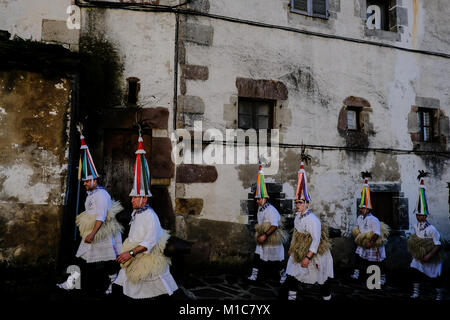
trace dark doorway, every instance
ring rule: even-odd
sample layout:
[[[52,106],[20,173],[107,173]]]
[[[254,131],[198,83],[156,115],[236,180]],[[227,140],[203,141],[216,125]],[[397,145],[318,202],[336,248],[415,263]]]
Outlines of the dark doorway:
[[[394,218],[393,220],[394,215],[393,198],[398,196],[398,192],[371,192],[371,196],[373,211],[373,215],[377,217],[381,221],[387,224],[392,228],[393,226]]]
[[[408,205],[408,199],[404,197],[403,193],[395,190],[399,190],[399,188],[392,188],[388,189],[384,186],[370,186],[371,190],[371,199],[373,210],[373,214],[381,221],[387,224],[393,230],[405,230],[409,228]],[[357,206],[359,207],[361,199],[357,199]],[[384,191],[377,191],[380,189]]]
[[[120,213],[117,218],[127,228],[129,219],[132,209],[129,195],[132,187],[134,174],[135,152],[138,146],[138,134],[136,130],[118,129],[105,129],[104,133],[103,150],[103,184],[110,194],[113,199],[119,200],[125,209],[124,212]],[[151,145],[151,134],[145,132],[142,134],[144,150],[147,152],[146,155],[147,161],[151,163],[150,155]]]

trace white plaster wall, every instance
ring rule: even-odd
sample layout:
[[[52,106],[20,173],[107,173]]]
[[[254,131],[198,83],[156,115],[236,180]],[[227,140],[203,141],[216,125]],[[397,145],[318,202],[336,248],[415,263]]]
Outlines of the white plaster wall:
[[[139,103],[142,108],[159,106],[166,107],[172,112],[173,96],[175,30],[175,17],[171,14],[162,13],[156,14],[122,10],[101,10],[99,16],[94,16],[98,21],[89,21],[89,15],[82,10],[82,33],[101,37],[114,45],[123,63],[123,88],[126,89],[126,77],[136,77],[140,79]],[[94,30],[92,34],[89,29]],[[91,12],[96,12],[94,8]]]
[[[249,0],[245,1],[235,0],[215,0],[210,2],[210,13],[252,21],[300,29],[309,31],[380,42],[388,43],[408,48],[434,51],[448,53],[450,48],[450,43],[448,36],[450,28],[447,22],[450,11],[447,0],[424,1],[416,0],[403,0],[401,6],[408,9],[408,24],[401,36],[401,41],[392,41],[364,36],[364,20],[360,17],[359,0],[340,0],[340,11],[336,13],[337,18],[331,17],[327,20],[307,17],[303,15],[290,12],[289,0]]]
[[[0,0],[0,30],[6,30],[11,33],[12,37],[16,35],[24,39],[39,41],[41,41],[42,31],[42,20],[44,19],[65,21],[68,17],[66,11],[67,7],[71,5],[72,0]]]
[[[366,98],[374,111],[369,115],[376,134],[369,137],[370,147],[412,150],[412,145],[407,126],[407,116],[417,96],[438,98],[446,115],[450,113],[449,88],[450,61],[444,58],[336,40],[329,40],[282,31],[199,18],[200,24],[211,24],[214,28],[214,41],[211,47],[186,43],[186,58],[188,64],[203,65],[209,67],[209,79],[205,81],[187,81],[187,94],[201,97],[205,103],[203,129],[212,127],[224,130],[226,122],[223,118],[224,106],[230,103],[230,97],[237,96],[236,77],[278,80],[283,81],[289,89],[289,99],[284,105],[292,111],[292,123],[282,137],[283,143],[345,146],[344,140],[337,132],[338,115],[344,99],[351,95]],[[380,162],[374,152],[353,158],[343,151],[307,151],[319,163],[312,168],[313,172],[308,178],[309,187],[313,200],[310,207],[320,215],[326,210],[336,214],[324,217],[330,225],[350,232],[356,217],[356,200],[360,195],[362,185],[360,171],[370,170],[376,166],[388,169],[389,163]],[[204,206],[201,217],[225,221],[240,222],[239,200],[246,200],[251,188],[244,188],[237,174],[238,169],[231,165],[218,167],[219,179],[213,184],[192,184],[187,187],[185,197],[199,197],[204,199]],[[450,180],[448,160],[442,159],[444,164],[439,176],[427,181],[427,187],[433,192],[428,197],[431,210],[436,213],[433,218],[445,239],[450,236],[448,193],[446,182]],[[401,184],[401,190],[409,200],[409,212],[413,210],[417,193],[417,169],[431,170],[421,158],[413,155],[394,156],[399,167],[400,181],[382,181],[374,171],[373,183],[397,182]],[[288,82],[288,74],[299,69],[309,70],[314,80],[316,91],[308,95],[303,87],[296,88]],[[277,183],[293,185],[283,190],[288,198],[293,198],[296,181],[285,171],[273,177]],[[320,98],[328,102],[327,108],[323,108]],[[415,223],[415,217],[411,212],[410,224]],[[299,156],[300,149],[294,149]],[[257,171],[254,175],[256,181]]]

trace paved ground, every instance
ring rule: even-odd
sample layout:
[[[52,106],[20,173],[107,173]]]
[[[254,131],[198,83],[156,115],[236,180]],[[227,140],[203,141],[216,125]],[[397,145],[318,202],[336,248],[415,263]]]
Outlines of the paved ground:
[[[251,282],[243,276],[231,275],[206,275],[200,276],[191,274],[185,277],[180,284],[180,288],[184,296],[193,300],[286,300],[286,288],[279,283],[277,279],[270,280]],[[397,300],[410,301],[411,290],[410,286],[407,282],[399,281],[393,284],[388,283],[379,290],[368,290],[364,281],[356,281],[349,278],[347,272],[337,273],[336,278],[331,280],[331,284],[333,299],[338,301],[347,300],[363,300],[367,301],[386,300]],[[318,286],[310,285],[303,285],[298,288],[297,300],[321,300]],[[432,300],[435,298],[435,291],[430,287],[424,287],[423,294],[423,299]],[[448,290],[444,290],[443,300],[449,300],[450,298]]]
[[[234,300],[286,300],[286,288],[279,283],[279,279],[269,279],[253,282],[247,280],[248,274],[202,273],[197,274],[185,272],[181,274],[173,274],[180,289],[170,299],[177,300],[208,301],[217,300],[221,301]],[[57,279],[51,270],[37,274],[32,275],[21,272],[2,272],[0,284],[0,297],[17,300],[31,300],[36,298],[60,301],[69,299],[84,300],[104,300],[109,298],[101,295],[86,295],[78,289],[68,293],[56,288]],[[380,300],[410,301],[411,287],[409,280],[400,274],[395,277],[388,274],[387,283],[381,290],[368,290],[364,281],[355,281],[349,278],[349,270],[335,270],[335,278],[330,281],[334,301],[376,301]],[[319,290],[317,286],[301,286],[298,291],[297,300],[320,300]],[[434,300],[435,292],[431,287],[425,287],[422,291],[424,300]],[[448,286],[444,289],[443,300],[450,300],[450,291]]]

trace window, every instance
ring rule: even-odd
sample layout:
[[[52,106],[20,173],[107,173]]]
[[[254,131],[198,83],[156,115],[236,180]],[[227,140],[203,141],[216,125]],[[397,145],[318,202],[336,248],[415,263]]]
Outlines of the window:
[[[366,19],[366,25],[368,29],[376,29],[397,32],[397,19],[396,15],[397,9],[397,5],[396,0],[367,0],[366,5],[367,3]]]
[[[291,12],[293,12],[315,17],[328,18],[328,0],[291,0],[290,4]]]
[[[243,98],[239,98],[238,107],[238,128],[245,129],[243,130],[252,129],[258,130],[261,129],[273,129],[273,118],[274,100],[264,100]]]
[[[347,130],[360,131],[361,127],[360,120],[360,114],[361,108],[353,107],[347,107]]]
[[[419,108],[418,113],[418,124],[420,132],[420,135],[421,141],[428,142],[433,140],[433,115],[431,110],[429,109],[423,108]]]

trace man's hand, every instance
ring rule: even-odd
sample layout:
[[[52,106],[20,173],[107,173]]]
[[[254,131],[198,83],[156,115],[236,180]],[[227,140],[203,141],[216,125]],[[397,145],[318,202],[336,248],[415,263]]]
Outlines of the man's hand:
[[[301,263],[301,267],[306,268],[307,268],[310,262],[310,261],[309,259],[305,257],[302,261]]]
[[[423,262],[427,262],[431,260],[432,256],[430,253],[426,255],[425,255],[423,259]]]
[[[129,252],[127,252],[129,251],[125,252],[119,255],[116,259],[117,262],[121,264],[125,263],[132,258]]]
[[[366,247],[368,249],[372,248],[373,246],[373,241],[371,240],[367,242]]]
[[[262,244],[267,238],[268,237],[264,234],[263,234],[257,238],[258,243]]]
[[[87,243],[91,243],[93,242],[95,237],[95,233],[90,233],[90,234],[86,236],[85,241]]]

